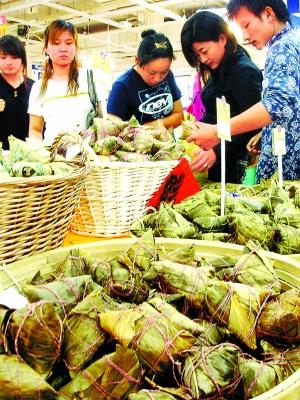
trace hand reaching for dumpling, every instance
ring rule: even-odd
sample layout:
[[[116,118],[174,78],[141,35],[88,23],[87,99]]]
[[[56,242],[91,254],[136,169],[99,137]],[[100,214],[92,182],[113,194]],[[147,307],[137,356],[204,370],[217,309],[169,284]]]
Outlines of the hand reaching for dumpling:
[[[219,138],[217,136],[217,126],[215,125],[198,122],[194,125],[194,129],[192,133],[188,136],[186,140],[189,142],[193,141],[203,149],[206,150],[212,149],[214,147],[220,142]]]
[[[216,161],[216,155],[213,149],[207,150],[208,151],[201,149],[197,152],[196,152],[190,164],[190,165],[193,171],[200,172],[206,171],[213,166]]]

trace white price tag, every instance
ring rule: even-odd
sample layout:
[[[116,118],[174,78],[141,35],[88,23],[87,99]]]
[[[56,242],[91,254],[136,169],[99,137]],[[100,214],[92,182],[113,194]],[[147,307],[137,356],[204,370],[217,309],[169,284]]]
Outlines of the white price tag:
[[[272,145],[273,155],[276,156],[281,156],[285,154],[286,154],[286,150],[285,133],[285,129],[280,126],[276,126],[278,127],[272,129]]]
[[[231,141],[231,137],[230,118],[230,106],[226,101],[224,97],[221,99],[217,98],[216,100],[217,112],[217,132],[218,138],[228,140],[226,141]]]

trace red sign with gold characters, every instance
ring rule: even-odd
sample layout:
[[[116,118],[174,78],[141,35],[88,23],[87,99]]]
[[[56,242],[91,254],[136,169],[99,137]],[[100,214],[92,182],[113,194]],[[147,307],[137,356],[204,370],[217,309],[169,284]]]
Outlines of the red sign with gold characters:
[[[147,207],[157,208],[162,201],[168,202],[172,202],[176,204],[180,202],[187,197],[193,195],[201,190],[200,186],[198,182],[194,176],[192,171],[186,158],[182,158],[179,163],[169,174],[164,181],[160,187],[147,202]]]

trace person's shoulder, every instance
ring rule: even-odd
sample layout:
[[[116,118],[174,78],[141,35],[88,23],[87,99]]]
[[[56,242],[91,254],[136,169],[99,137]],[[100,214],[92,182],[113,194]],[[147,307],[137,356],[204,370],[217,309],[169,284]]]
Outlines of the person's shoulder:
[[[236,55],[235,60],[236,61],[231,64],[231,70],[236,74],[238,74],[247,71],[255,71],[260,74],[260,70],[258,67],[253,61],[248,53],[242,48],[241,48],[237,50],[237,54]]]
[[[295,50],[298,54],[300,51],[300,36],[299,32],[296,28],[292,27],[289,30],[277,40],[271,47],[274,49],[286,49],[283,51],[289,51],[289,48],[292,52],[293,51]]]
[[[133,68],[130,68],[117,77],[115,81],[117,83],[124,83],[128,81],[128,80],[133,78],[135,74],[135,72]]]

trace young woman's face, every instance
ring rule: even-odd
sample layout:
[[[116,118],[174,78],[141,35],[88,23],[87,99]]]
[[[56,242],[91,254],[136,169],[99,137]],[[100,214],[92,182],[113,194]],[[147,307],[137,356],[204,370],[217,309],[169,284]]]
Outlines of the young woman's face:
[[[225,47],[227,40],[225,35],[221,34],[219,39],[217,42],[213,41],[195,42],[192,45],[192,50],[194,54],[198,61],[206,65],[213,70],[217,68],[220,64],[224,56],[225,52]]]
[[[234,18],[234,19],[242,30],[243,34],[243,39],[254,46],[259,50],[261,50],[271,38],[274,34],[273,17],[268,7],[266,7],[259,17],[252,13],[248,8],[243,6],[238,11]]]
[[[12,55],[6,54],[0,51],[0,71],[1,71],[3,75],[9,75],[11,76],[19,74],[23,69],[22,59],[18,57]]]
[[[63,66],[70,65],[75,57],[76,51],[76,46],[74,38],[72,34],[67,30],[59,32],[56,37],[52,43],[49,42],[46,48],[46,52],[52,61],[53,67],[54,65]]]
[[[145,83],[149,85],[150,86],[154,86],[158,84],[164,80],[168,74],[170,70],[171,64],[171,60],[167,58],[158,58],[142,66],[138,66],[138,71]],[[137,61],[136,59],[137,63],[138,65],[138,59]]]

